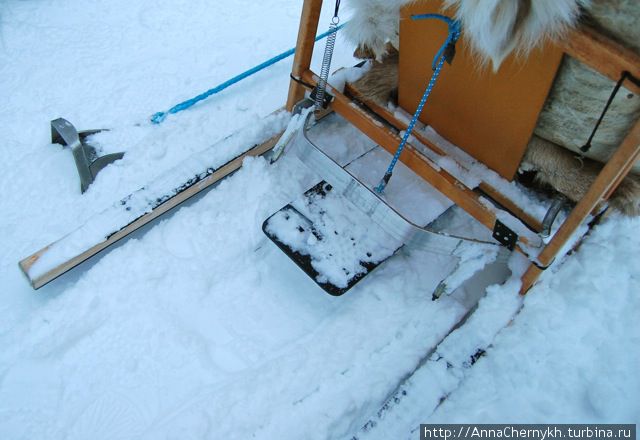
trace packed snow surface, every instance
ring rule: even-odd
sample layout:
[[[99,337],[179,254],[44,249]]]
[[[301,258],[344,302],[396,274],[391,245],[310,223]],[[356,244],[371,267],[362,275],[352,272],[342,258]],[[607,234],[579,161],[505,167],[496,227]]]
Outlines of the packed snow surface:
[[[117,439],[352,438],[415,438],[417,424],[431,421],[608,422],[637,423],[640,419],[639,349],[640,221],[613,216],[595,229],[578,250],[550,270],[523,301],[517,294],[517,278],[491,287],[467,322],[440,342],[473,307],[477,298],[467,287],[432,303],[431,294],[449,263],[448,258],[419,251],[397,253],[341,298],[329,297],[265,237],[260,228],[263,220],[321,179],[290,154],[271,167],[264,158],[248,159],[241,170],[208,192],[34,293],[20,272],[17,261],[88,223],[96,214],[246,126],[254,127],[285,102],[291,58],[154,127],[147,119],[295,45],[300,1],[110,0],[4,1],[0,13],[0,130],[3,134],[0,215],[0,439]],[[82,196],[71,152],[50,143],[49,120],[63,116],[80,129],[111,128],[94,138],[102,154],[125,151],[125,158],[105,168]],[[387,198],[417,219],[445,211],[451,204],[405,169],[387,187]],[[338,118],[332,118],[319,138],[334,157],[371,151],[373,144]],[[391,156],[375,149],[365,171],[379,180]],[[333,66],[352,66],[351,48],[339,36]],[[381,405],[402,386],[408,397],[377,419]],[[327,3],[321,18],[321,28],[329,23],[333,8]],[[408,194],[418,194],[434,202],[417,202]],[[522,262],[511,260],[510,267],[517,275]],[[317,72],[322,50],[317,50],[313,61]],[[469,356],[484,351],[471,368]]]

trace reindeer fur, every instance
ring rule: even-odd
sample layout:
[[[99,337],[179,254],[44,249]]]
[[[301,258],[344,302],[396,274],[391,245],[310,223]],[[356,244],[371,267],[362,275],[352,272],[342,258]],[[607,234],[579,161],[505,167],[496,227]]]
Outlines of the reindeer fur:
[[[372,101],[385,108],[389,102],[397,100],[398,74],[399,53],[391,46],[383,57],[381,61],[373,60],[372,66],[368,72],[359,79],[353,83],[354,89],[357,93],[355,97],[365,102]]]
[[[602,169],[602,164],[587,158],[581,158],[574,153],[540,137],[533,135],[520,168],[524,171],[536,171],[535,179],[539,184],[549,185],[572,201],[577,202],[583,197]],[[620,184],[610,199],[610,205],[622,213],[629,216],[640,216],[640,178],[630,173]]]

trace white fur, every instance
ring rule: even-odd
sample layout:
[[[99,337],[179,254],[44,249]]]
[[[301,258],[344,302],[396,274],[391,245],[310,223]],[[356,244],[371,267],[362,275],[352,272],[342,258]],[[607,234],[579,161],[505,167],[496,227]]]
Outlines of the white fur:
[[[490,60],[496,70],[507,56],[515,50],[525,55],[544,40],[561,38],[564,32],[576,22],[580,12],[580,5],[586,5],[590,0],[444,0],[445,7],[453,7],[457,9],[456,16],[462,23],[463,33],[482,61]],[[401,7],[412,2],[412,0],[350,0],[349,4],[354,10],[353,18],[345,30],[347,37],[357,44],[366,46],[372,50],[378,59],[385,53],[385,43],[390,42],[398,49],[399,16]]]
[[[346,37],[356,44],[361,46],[365,46],[371,50],[375,55],[376,59],[380,60],[386,52],[386,46],[387,42],[391,43],[395,48],[399,48],[399,24],[400,8],[404,5],[412,2],[412,0],[349,0],[348,4],[354,11],[353,16],[349,23],[344,30]]]
[[[460,20],[467,39],[483,61],[491,60],[496,70],[507,56],[515,50],[525,55],[546,39],[554,39],[561,38],[565,31],[575,24],[580,12],[580,4],[585,4],[584,0],[483,0],[479,1],[459,0],[444,0],[447,7],[453,6],[457,8],[456,17]]]

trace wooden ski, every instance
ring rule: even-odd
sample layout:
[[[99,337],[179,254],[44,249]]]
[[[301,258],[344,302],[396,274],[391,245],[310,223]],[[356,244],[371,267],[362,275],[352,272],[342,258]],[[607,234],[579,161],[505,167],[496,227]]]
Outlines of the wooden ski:
[[[273,148],[282,133],[281,126],[287,123],[281,115],[274,114],[265,119],[265,132],[260,136],[252,136],[257,139],[244,140],[240,132],[226,138],[205,150],[189,158],[168,172],[94,216],[84,225],[62,238],[52,243],[20,261],[19,265],[34,289],[41,287],[140,228],[146,224],[239,169],[245,157],[262,155]],[[222,149],[233,143],[244,141],[253,146],[246,149],[241,149],[242,153],[220,164],[207,162],[207,153],[217,149]],[[123,222],[118,225],[113,224],[119,220]],[[186,174],[190,176],[187,180],[183,179]]]

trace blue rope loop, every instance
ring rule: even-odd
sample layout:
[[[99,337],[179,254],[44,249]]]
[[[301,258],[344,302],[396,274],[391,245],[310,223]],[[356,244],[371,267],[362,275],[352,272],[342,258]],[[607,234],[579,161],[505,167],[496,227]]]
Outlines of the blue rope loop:
[[[295,53],[295,47],[284,52],[220,84],[195,97],[182,102],[174,106],[165,112],[157,112],[150,117],[151,122],[155,124],[159,124],[164,121],[169,114],[174,114],[180,112],[189,108],[201,101],[206,99],[211,96],[218,93],[260,71],[282,60],[287,58]],[[344,23],[323,33],[318,35],[315,39],[316,42],[327,37],[332,34],[337,32],[348,23]]]
[[[461,31],[461,25],[459,21],[440,14],[419,14],[411,16],[412,20],[437,19],[445,22],[448,26],[448,37],[436,54],[432,62],[432,70],[435,70],[438,62],[443,55],[446,61],[451,65],[455,51],[455,44],[459,38]]]
[[[374,190],[381,195],[392,177],[393,171],[425,105],[439,76],[445,61],[451,63],[455,54],[455,45],[460,36],[461,30],[460,22],[440,14],[422,14],[412,16],[413,20],[430,19],[437,19],[445,22],[448,26],[448,34],[447,38],[434,57],[432,63],[432,68],[433,72],[426,89],[411,120],[384,176]]]

